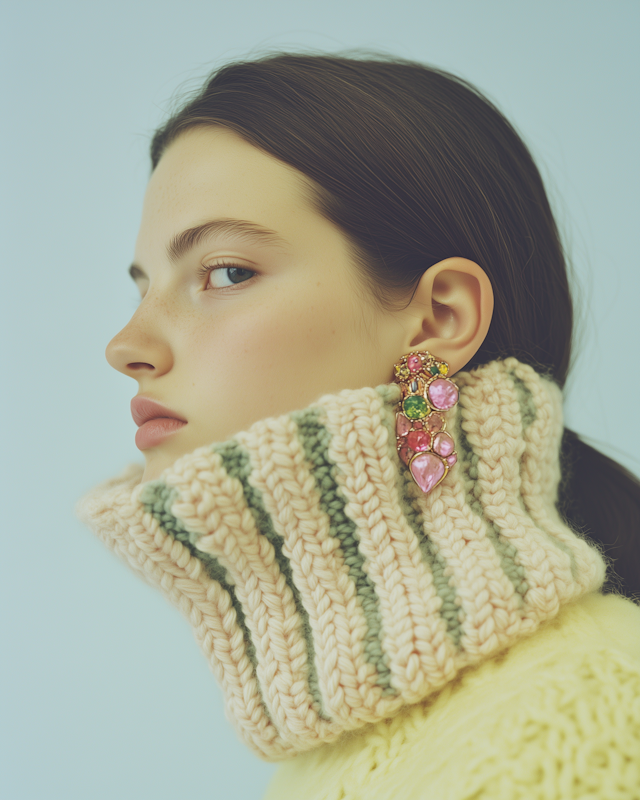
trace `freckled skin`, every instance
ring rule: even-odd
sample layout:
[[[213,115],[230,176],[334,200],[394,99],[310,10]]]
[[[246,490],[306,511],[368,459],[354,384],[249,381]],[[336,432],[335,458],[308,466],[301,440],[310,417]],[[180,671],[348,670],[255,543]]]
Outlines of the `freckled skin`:
[[[307,406],[325,393],[391,382],[393,363],[408,350],[427,349],[450,362],[452,373],[461,368],[477,350],[487,332],[493,306],[491,286],[481,267],[465,259],[449,258],[425,272],[412,303],[399,313],[380,310],[360,283],[342,232],[313,209],[304,194],[305,179],[300,173],[254,147],[234,133],[221,128],[203,127],[186,131],[168,147],[152,175],[146,191],[134,260],[147,276],[137,280],[142,299],[130,322],[109,343],[106,354],[111,366],[138,381],[138,393],[163,403],[189,422],[161,443],[144,451],[146,463],[143,481],[154,479],[178,457],[202,445],[224,440],[258,420]],[[247,242],[228,234],[207,238],[173,265],[165,250],[170,239],[182,231],[216,218],[234,218],[251,221],[276,232],[288,245],[281,247]],[[224,268],[200,278],[198,268],[218,265],[221,260],[255,272],[236,284]]]

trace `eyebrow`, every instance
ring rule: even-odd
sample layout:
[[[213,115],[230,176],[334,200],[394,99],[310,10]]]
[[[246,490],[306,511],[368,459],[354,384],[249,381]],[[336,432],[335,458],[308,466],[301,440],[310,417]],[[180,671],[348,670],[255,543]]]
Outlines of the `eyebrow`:
[[[167,255],[170,261],[174,264],[206,238],[227,234],[247,243],[253,243],[282,248],[288,247],[288,243],[276,232],[250,221],[231,218],[218,218],[185,230],[173,237],[167,246]],[[129,273],[134,281],[147,277],[141,267],[134,263],[129,268]]]

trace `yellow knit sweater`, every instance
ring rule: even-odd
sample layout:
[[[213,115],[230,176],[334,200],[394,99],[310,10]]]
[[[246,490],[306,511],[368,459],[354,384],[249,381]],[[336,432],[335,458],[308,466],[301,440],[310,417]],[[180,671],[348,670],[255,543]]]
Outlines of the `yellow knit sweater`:
[[[436,696],[406,708],[395,717],[344,736],[339,740],[281,763],[263,800],[481,800],[638,800],[640,796],[640,607],[625,598],[593,592],[562,608],[559,615],[501,655],[462,672]]]

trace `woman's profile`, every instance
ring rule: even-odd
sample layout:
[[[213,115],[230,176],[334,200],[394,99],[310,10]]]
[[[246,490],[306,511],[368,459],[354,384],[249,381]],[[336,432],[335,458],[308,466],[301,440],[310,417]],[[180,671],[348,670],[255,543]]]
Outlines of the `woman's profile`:
[[[444,71],[407,60],[284,53],[222,66],[152,137],[151,168],[131,274],[141,294],[138,309],[106,348],[109,364],[138,383],[132,411],[146,465],[130,467],[83,498],[78,513],[104,542],[183,611],[224,692],[227,717],[242,740],[262,759],[281,762],[266,798],[635,798],[640,767],[640,544],[640,482],[563,426],[562,394],[571,358],[573,312],[563,248],[538,169],[519,135],[494,105],[469,83]]]

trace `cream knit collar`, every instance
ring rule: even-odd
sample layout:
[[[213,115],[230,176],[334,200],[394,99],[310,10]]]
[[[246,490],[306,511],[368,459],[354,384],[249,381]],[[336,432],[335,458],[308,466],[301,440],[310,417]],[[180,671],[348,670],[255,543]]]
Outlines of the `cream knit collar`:
[[[141,484],[142,467],[135,465],[81,499],[77,514],[115,552],[184,613],[224,692],[227,716],[245,743],[265,760],[276,761],[336,739],[342,733],[394,715],[404,705],[419,702],[451,681],[461,668],[487,659],[557,615],[561,606],[603,586],[606,566],[599,551],[564,524],[554,507],[560,475],[559,449],[563,426],[561,392],[555,384],[512,357],[454,376],[460,390],[459,405],[445,416],[460,459],[439,486],[426,496],[415,485],[395,449],[395,407],[400,398],[400,386],[391,384],[327,394],[306,409],[257,422],[228,441],[201,448],[179,459],[157,480]]]

